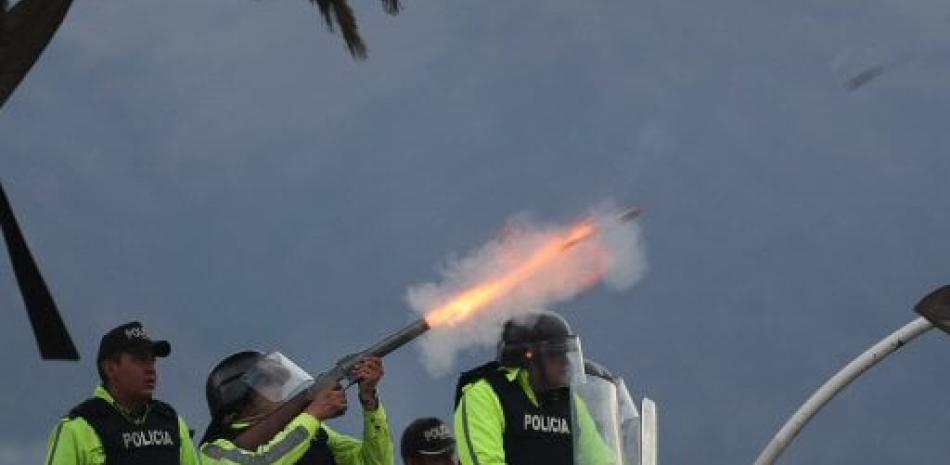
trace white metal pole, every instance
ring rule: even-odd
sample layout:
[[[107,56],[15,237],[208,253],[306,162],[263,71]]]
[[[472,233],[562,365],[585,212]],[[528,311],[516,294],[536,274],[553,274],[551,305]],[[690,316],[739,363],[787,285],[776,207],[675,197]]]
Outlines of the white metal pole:
[[[755,461],[755,465],[771,465],[800,432],[805,425],[817,414],[819,410],[855,379],[875,364],[918,336],[934,327],[930,321],[923,317],[919,317],[904,326],[883,339],[858,356],[826,382],[790,417],[761,453]]]

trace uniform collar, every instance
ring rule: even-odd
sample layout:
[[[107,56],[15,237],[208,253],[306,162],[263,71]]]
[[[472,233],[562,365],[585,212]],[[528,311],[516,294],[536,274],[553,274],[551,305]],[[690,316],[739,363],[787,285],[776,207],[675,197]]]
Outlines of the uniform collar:
[[[502,368],[505,372],[505,377],[509,382],[513,382],[517,381],[528,397],[531,402],[536,406],[540,405],[536,395],[530,384],[530,382],[528,370],[518,367],[504,367]]]
[[[115,400],[108,391],[102,384],[96,387],[94,393],[94,397],[100,398],[105,400],[111,404],[115,406]]]
[[[102,384],[96,387],[94,393],[94,397],[100,398],[106,401],[128,420],[136,424],[143,423],[145,420],[152,407],[152,402],[147,403],[145,410],[141,416],[137,417],[117,403],[111,394]]]

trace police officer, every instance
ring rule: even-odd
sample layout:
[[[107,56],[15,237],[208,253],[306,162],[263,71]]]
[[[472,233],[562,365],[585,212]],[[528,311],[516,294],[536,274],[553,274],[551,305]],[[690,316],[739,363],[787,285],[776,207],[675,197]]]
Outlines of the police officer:
[[[200,446],[201,462],[206,465],[252,464],[257,465],[393,465],[393,444],[385,410],[379,401],[377,386],[383,375],[382,359],[370,356],[358,364],[353,374],[359,381],[359,397],[363,410],[363,440],[344,435],[330,428],[325,422],[343,414],[347,407],[346,395],[339,385],[317,392],[305,407],[273,426],[273,420],[285,414],[287,406],[301,398],[300,394],[312,385],[313,379],[293,362],[278,352],[266,354],[256,351],[245,351],[231,355],[216,366],[209,375],[206,387],[207,400],[212,419]],[[240,435],[261,429],[274,428],[260,444],[245,449],[238,445]]]
[[[574,463],[572,434],[570,384],[572,379],[583,375],[583,359],[578,338],[563,318],[553,312],[542,312],[509,320],[505,324],[497,347],[496,360],[464,373],[460,377],[456,391],[455,430],[461,435],[457,442],[460,460],[463,465],[568,465]],[[596,430],[588,413],[580,420],[586,435]],[[600,441],[595,436],[580,438],[586,442]]]
[[[94,396],[74,407],[57,426],[50,437],[46,465],[165,465],[170,464],[197,465],[198,461],[189,430],[185,422],[171,406],[152,398],[157,382],[155,357],[167,357],[171,351],[168,341],[152,341],[139,322],[131,322],[113,329],[102,337],[97,356],[97,365],[102,384],[95,389]]]
[[[401,456],[405,465],[458,465],[454,438],[448,426],[440,419],[433,417],[428,417],[415,420],[405,429],[400,442]]]

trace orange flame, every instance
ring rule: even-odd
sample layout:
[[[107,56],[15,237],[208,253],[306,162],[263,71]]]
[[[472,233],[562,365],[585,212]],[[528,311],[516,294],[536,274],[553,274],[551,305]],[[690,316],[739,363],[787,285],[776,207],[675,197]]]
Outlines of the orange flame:
[[[544,242],[540,247],[528,254],[525,260],[500,276],[489,279],[463,291],[440,306],[429,311],[424,318],[431,327],[442,325],[453,325],[468,318],[511,294],[517,287],[538,276],[539,272],[550,268],[568,253],[573,246],[597,234],[599,229],[593,221],[587,220],[574,225],[571,229]],[[583,270],[571,269],[557,270],[552,282],[547,283],[549,287],[557,286],[566,280],[575,284],[592,285],[599,281],[606,269],[604,247],[593,250],[600,255],[597,268],[593,273],[588,269]]]

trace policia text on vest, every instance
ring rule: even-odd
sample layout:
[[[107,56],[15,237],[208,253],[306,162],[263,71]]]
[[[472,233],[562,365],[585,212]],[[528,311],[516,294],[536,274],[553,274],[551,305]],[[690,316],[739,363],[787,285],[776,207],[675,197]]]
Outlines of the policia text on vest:
[[[565,418],[553,416],[547,416],[525,413],[523,428],[525,430],[532,430],[536,432],[549,433],[557,433],[569,435],[571,434],[569,425],[569,421]]]
[[[101,386],[95,390],[95,396],[72,409],[67,416],[56,427],[50,439],[46,465],[164,465],[168,464],[197,465],[198,461],[187,425],[168,404],[153,400],[141,418],[131,418],[121,411],[109,393]]]
[[[540,395],[530,387],[527,370],[522,368],[502,367],[493,362],[463,374],[460,379],[455,416],[455,429],[458,435],[459,458],[462,465],[574,465],[574,433],[579,433],[585,456],[590,455],[584,463],[613,464],[609,450],[598,434],[589,412],[578,412],[579,425],[576,432],[571,420],[570,391],[566,388]]]
[[[458,454],[462,465],[573,465],[576,457],[583,464],[614,465],[611,452],[598,431],[587,407],[571,390],[571,378],[584,370],[579,338],[574,334],[566,320],[554,312],[542,311],[512,318],[504,323],[494,361],[461,374],[456,388],[454,421],[458,439]]]
[[[102,383],[95,391],[93,397],[74,407],[56,427],[50,437],[46,465],[198,465],[198,459],[188,426],[170,405],[152,398],[157,378],[156,357],[167,357],[172,349],[167,341],[150,339],[140,322],[133,321],[119,326],[109,331],[101,338],[97,358],[97,367]]]

